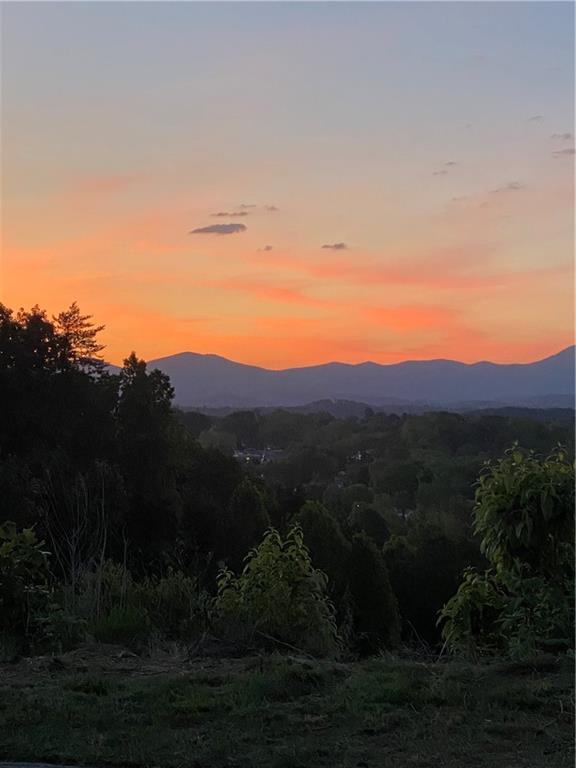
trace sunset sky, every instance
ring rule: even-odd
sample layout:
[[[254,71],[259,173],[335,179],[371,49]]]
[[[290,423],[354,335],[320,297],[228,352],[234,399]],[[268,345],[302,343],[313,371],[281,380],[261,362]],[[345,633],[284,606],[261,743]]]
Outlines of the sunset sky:
[[[278,368],[337,360],[390,362],[445,357],[467,361],[523,362],[548,356],[573,343],[574,6],[570,3],[4,3],[2,9],[2,240],[0,300],[15,309],[39,304],[53,313],[75,301],[105,327],[106,358],[117,364],[133,350],[146,360],[187,350],[219,354],[243,362]]]

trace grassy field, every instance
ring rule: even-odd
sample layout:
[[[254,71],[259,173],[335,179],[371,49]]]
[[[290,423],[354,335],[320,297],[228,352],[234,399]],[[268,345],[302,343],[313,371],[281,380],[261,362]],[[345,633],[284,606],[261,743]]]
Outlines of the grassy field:
[[[73,763],[97,766],[162,766],[173,768],[322,768],[373,768],[384,766],[475,768],[573,767],[573,670],[570,662],[547,658],[525,664],[424,663],[384,658],[357,663],[316,662],[279,656],[187,661],[176,654],[141,658],[113,646],[87,647],[55,659],[41,658],[0,665],[0,759]]]

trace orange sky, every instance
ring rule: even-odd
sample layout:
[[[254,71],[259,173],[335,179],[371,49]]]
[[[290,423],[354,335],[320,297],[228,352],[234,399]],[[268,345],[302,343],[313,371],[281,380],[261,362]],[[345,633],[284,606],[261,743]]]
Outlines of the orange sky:
[[[574,342],[573,204],[573,112],[571,42],[564,29],[572,10],[511,8],[454,8],[447,18],[440,3],[400,10],[393,4],[368,4],[356,9],[352,24],[348,8],[308,6],[255,10],[173,3],[164,8],[113,7],[13,4],[3,15],[1,301],[14,308],[39,304],[53,314],[75,301],[105,327],[108,360],[117,364],[133,350],[146,360],[183,351],[215,353],[240,361],[277,368],[339,360],[350,362],[442,358],[525,362],[547,356]],[[242,232],[191,234],[191,230],[240,224]],[[150,58],[152,43],[163,55]]]

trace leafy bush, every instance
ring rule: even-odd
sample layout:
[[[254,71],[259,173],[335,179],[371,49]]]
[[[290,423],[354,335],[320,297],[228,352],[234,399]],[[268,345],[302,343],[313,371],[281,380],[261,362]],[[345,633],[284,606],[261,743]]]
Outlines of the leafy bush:
[[[499,644],[498,631],[498,622],[504,603],[504,596],[491,571],[481,574],[471,567],[465,570],[463,580],[457,592],[442,609],[440,621],[444,621],[443,635],[449,647],[453,650],[463,651],[474,658],[479,651],[495,650]]]
[[[269,530],[258,547],[250,552],[246,559],[246,564],[240,576],[235,576],[228,568],[221,571],[218,578],[218,594],[215,607],[217,622],[224,630],[248,641],[274,640],[289,644],[315,655],[329,655],[336,652],[339,646],[333,607],[326,594],[327,578],[324,573],[314,568],[303,538],[302,528],[296,524],[283,539],[275,529]]]
[[[508,570],[517,562],[529,565],[535,573],[554,577],[564,565],[572,563],[574,535],[574,504],[575,500],[574,467],[560,447],[544,460],[515,446],[498,461],[486,465],[479,478],[474,511],[475,531],[482,539],[481,550],[497,570]]]
[[[502,651],[511,657],[521,659],[533,655],[540,650],[566,650],[571,647],[574,622],[573,593],[573,579],[552,580],[532,575],[529,567],[516,565],[515,569],[504,574],[489,570],[481,574],[471,568],[466,570],[463,581],[456,594],[442,609],[440,620],[445,622],[443,634],[450,648],[463,651],[474,658],[480,653]]]
[[[33,618],[35,614],[45,609],[50,601],[50,574],[48,562],[48,553],[44,549],[44,542],[39,542],[32,528],[18,531],[14,523],[7,522],[0,526],[0,633],[12,634],[24,639],[28,639],[33,627]]]
[[[444,621],[443,635],[450,648],[476,652],[498,649],[515,658],[523,658],[545,648],[568,649],[573,645],[574,610],[574,468],[560,447],[544,461],[513,446],[500,461],[487,466],[480,478],[476,494],[475,529],[482,537],[481,547],[492,566],[483,575],[469,568],[457,592],[442,609],[439,621]]]
[[[556,579],[549,579],[533,574],[528,566],[520,566],[508,573],[505,581],[506,596],[499,622],[500,632],[505,641],[506,652],[513,658],[524,658],[542,650],[565,651],[573,647],[574,639],[574,578],[560,576]]]

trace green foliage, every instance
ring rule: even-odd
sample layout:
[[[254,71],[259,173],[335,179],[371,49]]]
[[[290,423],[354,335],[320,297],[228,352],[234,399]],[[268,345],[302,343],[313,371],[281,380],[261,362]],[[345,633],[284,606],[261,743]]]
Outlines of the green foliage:
[[[44,611],[37,612],[33,618],[33,635],[31,645],[34,652],[54,652],[61,653],[72,649],[86,639],[87,622],[80,617],[65,611],[58,603],[50,603]]]
[[[249,478],[244,478],[234,491],[231,497],[228,510],[226,529],[224,533],[226,554],[230,566],[235,569],[239,568],[247,552],[260,541],[263,534],[270,525],[270,520],[264,494],[255,482]]]
[[[443,632],[446,641],[451,649],[461,651],[473,657],[486,653],[500,652],[517,659],[531,657],[539,651],[565,651],[572,647],[574,620],[573,596],[574,584],[572,579],[551,580],[531,575],[529,567],[517,567],[506,573],[489,570],[482,574],[468,568],[464,574],[464,579],[457,592],[442,609],[440,620],[445,622]]]
[[[569,547],[574,537],[574,467],[568,460],[565,450],[558,448],[544,460],[515,446],[499,460],[486,466],[479,479],[474,512],[476,533],[482,538],[481,549],[496,569],[509,570],[515,561],[527,564],[538,574],[554,575],[564,562],[573,558]]]
[[[566,651],[574,647],[574,576],[558,574],[557,578],[547,578],[533,574],[529,566],[520,566],[511,570],[506,576],[505,584],[506,596],[499,622],[500,634],[504,641],[506,651],[511,657],[520,659],[532,656],[538,651]]]
[[[243,684],[238,686],[241,701],[246,704],[260,704],[274,702],[289,702],[312,694],[316,695],[332,685],[334,681],[334,675],[329,668],[323,668],[318,661],[281,657],[277,654],[271,654],[267,659],[261,660],[258,667],[247,681],[242,681]],[[322,662],[327,665],[332,662]]]
[[[118,456],[131,502],[131,509],[126,523],[131,540],[142,550],[156,552],[174,536],[179,499],[174,486],[179,436],[179,428],[171,412],[171,402],[174,392],[168,376],[156,369],[149,371],[145,362],[132,353],[125,361],[119,376],[119,394],[116,407]]]
[[[126,567],[108,560],[98,569],[84,575],[80,602],[84,616],[95,627],[95,631],[113,636],[116,631],[120,642],[124,636],[130,637],[153,630],[165,637],[184,640],[189,639],[204,629],[209,611],[209,598],[196,579],[170,568],[164,576],[150,576],[136,581]],[[130,628],[133,623],[137,631],[133,634]],[[126,631],[122,628],[125,624],[129,627]]]
[[[179,571],[169,570],[167,574],[161,577],[149,577],[132,585],[132,599],[134,604],[145,611],[152,626],[165,635],[172,638],[188,639],[204,629],[209,609],[209,598],[206,592],[200,588],[197,579],[192,578]]]
[[[333,607],[326,596],[327,580],[325,574],[314,568],[299,525],[294,525],[284,539],[274,528],[268,531],[257,548],[250,552],[241,575],[237,576],[225,568],[218,577],[218,594],[215,607],[218,623],[228,631],[250,641],[260,641],[272,638],[319,656],[333,654],[339,649]]]
[[[115,606],[108,612],[100,616],[93,624],[91,628],[95,639],[100,642],[111,643],[119,643],[131,645],[144,639],[150,631],[150,621],[145,609],[132,606],[125,607]]]
[[[399,639],[399,618],[396,598],[391,586],[385,561],[375,542],[364,533],[347,538],[338,522],[325,506],[316,502],[306,502],[297,517],[301,525],[314,563],[328,575],[330,597],[335,603],[340,636],[362,654],[396,646]]]
[[[566,455],[573,450],[573,411],[509,409],[467,414],[428,413],[417,415],[377,413],[354,403],[324,403],[328,413],[269,409],[212,414],[173,411],[173,389],[167,376],[131,354],[118,375],[107,374],[98,337],[101,329],[74,304],[53,318],[39,307],[13,312],[0,304],[0,401],[7,413],[0,421],[0,521],[15,520],[19,529],[38,525],[51,552],[53,595],[47,577],[26,576],[9,600],[4,578],[0,623],[27,640],[28,647],[68,647],[84,634],[86,625],[127,609],[145,615],[152,631],[185,640],[206,626],[215,575],[222,562],[238,572],[245,556],[272,523],[283,534],[294,519],[300,520],[314,565],[328,575],[327,595],[334,604],[340,636],[354,646],[353,627],[371,649],[391,644],[383,617],[391,612],[387,582],[382,573],[382,550],[402,619],[404,638],[438,642],[437,610],[455,593],[465,566],[483,567],[478,540],[472,537],[473,484],[485,462],[516,439],[544,454],[560,441],[568,447],[543,462],[517,448],[483,471],[476,497],[475,525],[505,604],[497,626],[501,645],[528,649],[532,631],[539,645],[564,642],[571,619],[565,601],[573,576],[573,472]],[[257,466],[241,465],[231,456],[234,446],[283,448],[283,454]],[[481,574],[474,585],[463,586],[460,603],[479,601]],[[353,535],[363,532],[376,544],[353,544]],[[365,563],[355,551],[365,547]]]
[[[444,606],[439,620],[444,622],[443,634],[450,648],[475,652],[499,649],[515,658],[522,658],[551,647],[560,650],[572,647],[574,626],[574,521],[574,470],[562,449],[557,449],[546,459],[542,460],[513,446],[500,461],[487,466],[480,479],[476,496],[475,519],[476,530],[482,537],[481,547],[492,567],[483,574],[468,570],[456,595]]]
[[[495,650],[498,645],[498,623],[504,603],[504,596],[490,571],[480,575],[474,568],[467,568],[464,573],[463,580],[456,593],[446,604],[442,610],[441,619],[444,623],[443,636],[451,649],[465,652],[471,656],[476,656],[479,651]]]
[[[253,411],[236,411],[224,417],[221,422],[222,430],[235,436],[237,443],[237,447],[247,446],[250,447],[257,447],[259,438],[259,422],[258,415]]]
[[[338,604],[342,600],[347,584],[347,572],[343,565],[349,558],[350,546],[338,522],[325,506],[318,502],[307,501],[302,507],[297,516],[296,520],[302,528],[306,544],[310,552],[314,565],[327,575],[329,580],[328,587],[331,598]]]
[[[413,517],[406,535],[394,535],[383,547],[393,589],[397,597],[403,625],[403,637],[410,642],[436,644],[440,638],[437,622],[438,611],[454,594],[458,588],[463,569],[471,565],[480,565],[482,561],[477,545],[467,540],[455,540],[447,537],[436,526]]]
[[[48,563],[48,553],[44,548],[44,542],[38,541],[35,532],[31,529],[17,530],[14,523],[8,522],[0,526],[0,633],[12,633],[27,638],[31,631],[33,619],[36,613],[46,609],[50,599],[50,575]]]
[[[349,582],[353,603],[354,626],[356,637],[356,645],[362,653],[371,653],[386,648],[393,648],[398,645],[400,637],[400,623],[397,600],[390,583],[388,572],[384,558],[372,540],[364,534],[356,534],[353,539],[350,556],[349,575]]]
[[[198,439],[203,448],[208,449],[217,449],[228,455],[232,455],[237,446],[237,442],[234,436],[228,432],[217,428],[215,426],[211,426],[200,433]]]
[[[64,690],[84,694],[90,696],[107,696],[111,691],[113,687],[108,680],[96,677],[88,676],[80,676],[67,681],[63,685]]]
[[[383,516],[376,510],[371,507],[362,505],[358,505],[352,512],[350,518],[350,522],[353,528],[365,533],[368,537],[372,539],[377,546],[382,547],[390,539],[390,530]]]

